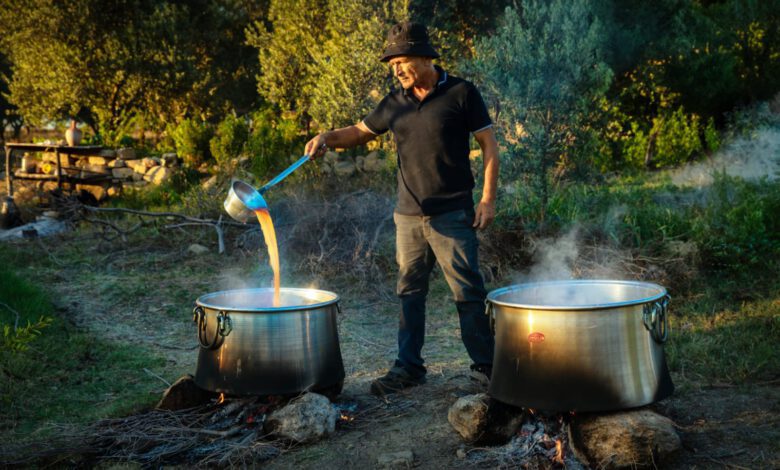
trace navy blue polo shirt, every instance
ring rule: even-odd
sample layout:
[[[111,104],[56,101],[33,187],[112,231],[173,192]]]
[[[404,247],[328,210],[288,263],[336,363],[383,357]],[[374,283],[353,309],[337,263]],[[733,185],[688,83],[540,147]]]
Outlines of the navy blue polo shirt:
[[[455,210],[473,208],[472,190],[475,184],[469,161],[469,135],[491,126],[492,122],[480,93],[472,83],[449,75],[437,65],[439,80],[434,89],[420,102],[410,90],[401,89],[390,92],[363,121],[367,128],[378,135],[392,130],[398,153],[398,198],[396,212],[405,215],[434,215]]]

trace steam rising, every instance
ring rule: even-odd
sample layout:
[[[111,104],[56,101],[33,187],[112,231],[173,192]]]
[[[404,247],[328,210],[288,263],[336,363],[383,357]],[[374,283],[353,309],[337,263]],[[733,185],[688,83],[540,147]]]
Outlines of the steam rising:
[[[680,169],[672,175],[672,181],[678,186],[704,186],[713,183],[713,175],[717,172],[723,172],[730,176],[742,177],[747,180],[753,180],[765,177],[771,180],[777,179],[780,175],[780,128],[772,127],[766,127],[758,130],[749,138],[743,137],[731,142],[706,161],[698,162]]]

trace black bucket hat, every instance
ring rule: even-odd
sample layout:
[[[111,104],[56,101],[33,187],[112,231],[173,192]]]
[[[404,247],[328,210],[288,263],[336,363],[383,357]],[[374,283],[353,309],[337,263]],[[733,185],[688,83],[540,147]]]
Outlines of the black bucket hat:
[[[386,62],[395,56],[405,55],[438,58],[439,54],[435,50],[430,43],[428,34],[425,26],[419,23],[407,22],[402,22],[393,26],[388,33],[387,38],[387,44],[383,54],[380,59],[382,62]]]

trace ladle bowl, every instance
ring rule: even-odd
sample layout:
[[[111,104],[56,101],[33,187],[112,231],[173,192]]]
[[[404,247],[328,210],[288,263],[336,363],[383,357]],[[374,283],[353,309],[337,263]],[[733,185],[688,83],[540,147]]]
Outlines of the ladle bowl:
[[[235,220],[244,223],[254,217],[257,210],[267,209],[267,204],[261,194],[246,182],[239,180],[232,181],[232,183],[227,197],[224,202],[224,207],[227,213]]]

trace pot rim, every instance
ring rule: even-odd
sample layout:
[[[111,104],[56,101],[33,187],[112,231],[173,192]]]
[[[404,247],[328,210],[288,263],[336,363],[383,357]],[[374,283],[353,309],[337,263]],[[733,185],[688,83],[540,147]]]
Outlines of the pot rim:
[[[597,280],[578,280],[546,281],[517,284],[493,290],[487,295],[486,302],[501,306],[533,310],[579,311],[608,309],[639,305],[660,300],[668,294],[665,287],[654,283],[637,281],[595,279]],[[607,284],[616,284],[658,290],[657,294],[648,297],[617,302],[579,305],[543,305],[524,303],[519,303],[497,300],[497,298],[511,292],[540,287],[548,287],[572,285],[604,285]]]
[[[331,297],[330,299],[316,303],[299,305],[290,305],[275,307],[234,307],[209,303],[209,299],[222,295],[243,295],[254,292],[269,292],[273,294],[274,288],[253,288],[226,290],[205,294],[197,298],[196,305],[201,307],[219,311],[238,312],[256,313],[261,312],[273,313],[286,312],[315,309],[338,303],[341,299],[338,295],[330,291],[308,288],[281,287],[280,292],[296,293],[304,297],[306,293],[316,293],[320,296]]]

